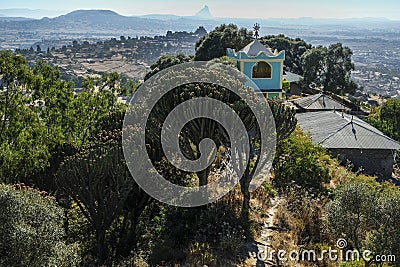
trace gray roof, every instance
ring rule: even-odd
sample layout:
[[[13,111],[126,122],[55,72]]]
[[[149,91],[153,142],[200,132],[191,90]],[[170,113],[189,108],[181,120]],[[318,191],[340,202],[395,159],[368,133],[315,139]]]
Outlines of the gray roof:
[[[340,110],[350,110],[350,109],[346,107],[341,103],[322,93],[318,93],[320,94],[311,95],[306,97],[295,99],[293,101],[296,105],[303,109],[308,110],[335,110],[333,109]]]
[[[323,147],[330,148],[345,148],[368,149],[381,149],[400,150],[400,143],[386,136],[381,132],[369,124],[355,116],[353,116],[334,111],[321,111],[319,112],[312,112],[295,114],[299,125],[305,132],[310,132],[313,143],[322,145]]]
[[[287,72],[283,75],[283,79],[284,78],[287,80],[292,83],[293,82],[298,82],[302,80],[303,78],[303,77],[297,74],[291,72]]]
[[[246,52],[247,56],[257,56],[260,52],[264,52],[269,56],[275,56],[275,55],[270,48],[265,47],[259,40],[254,40],[246,46],[239,51]]]

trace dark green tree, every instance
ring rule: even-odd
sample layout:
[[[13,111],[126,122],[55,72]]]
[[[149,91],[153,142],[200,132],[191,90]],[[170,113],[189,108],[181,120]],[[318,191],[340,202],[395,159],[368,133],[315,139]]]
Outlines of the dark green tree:
[[[354,94],[355,90],[357,86],[354,82],[350,81],[350,75],[352,70],[354,70],[354,65],[351,59],[352,53],[351,49],[347,47],[343,47],[342,43],[337,43],[329,46],[327,52],[325,62],[326,66],[326,70],[324,84],[324,90],[340,95],[347,93]]]
[[[119,129],[112,132],[104,132],[98,135],[93,145],[84,147],[79,153],[66,159],[62,164],[57,174],[57,182],[61,191],[77,203],[82,213],[89,222],[96,237],[96,242],[97,256],[101,265],[107,260],[109,253],[107,246],[106,235],[114,221],[118,218],[123,218],[123,224],[126,228],[121,241],[125,243],[124,247],[130,247],[134,250],[136,237],[135,234],[136,227],[140,215],[148,203],[149,197],[134,182],[125,163],[121,145],[121,133]],[[124,217],[122,217],[124,208],[127,204],[129,208]]]
[[[377,263],[375,255],[398,255],[400,252],[400,232],[398,228],[396,222],[399,218],[399,211],[400,195],[397,189],[389,185],[380,185],[375,182],[358,181],[343,186],[337,189],[335,193],[335,199],[326,205],[326,219],[329,232],[336,238],[345,238],[348,243],[348,247],[358,250],[361,254],[366,249],[372,252],[369,259],[366,259],[365,266],[369,266],[373,263]],[[394,262],[394,267],[399,265]]]
[[[239,50],[244,47],[251,42],[252,36],[252,32],[244,28],[239,29],[236,25],[232,24],[228,25],[224,24],[215,28],[215,29],[204,36],[196,43],[196,47],[195,60],[200,61],[206,61],[226,55],[226,48],[232,48],[236,50]]]
[[[179,54],[175,56],[163,56],[158,59],[154,64],[150,66],[151,71],[146,74],[144,80],[148,79],[152,76],[160,71],[172,66],[183,63],[193,60],[193,56],[187,56],[183,54]]]
[[[313,48],[303,54],[302,58],[304,73],[304,81],[307,86],[313,85],[316,87],[322,87],[324,91],[330,92],[335,94],[342,95],[347,93],[354,94],[357,85],[350,80],[351,71],[354,70],[354,65],[351,60],[352,53],[351,49],[347,47],[343,47],[341,43],[337,43],[329,46],[328,48],[320,46]]]
[[[303,40],[299,38],[294,39],[286,36],[282,34],[276,36],[272,35],[263,37],[261,40],[262,43],[273,50],[277,49],[279,51],[285,51],[285,56],[284,67],[286,71],[293,72],[300,75],[303,75],[303,66],[301,61],[303,55],[307,50],[311,49],[311,45],[307,43]]]
[[[304,75],[304,83],[308,86],[312,85],[319,88],[319,87],[323,86],[325,77],[326,69],[325,60],[327,52],[327,48],[322,46],[318,46],[311,49],[305,52],[302,56],[302,63],[304,72],[303,77]]]
[[[26,59],[19,55],[14,54],[9,51],[0,51],[0,87],[4,90],[0,90],[0,180],[8,182],[16,182],[29,175],[33,170],[42,169],[46,166],[49,155],[46,143],[47,131],[44,123],[35,111],[35,104],[32,100],[34,75],[27,65]]]

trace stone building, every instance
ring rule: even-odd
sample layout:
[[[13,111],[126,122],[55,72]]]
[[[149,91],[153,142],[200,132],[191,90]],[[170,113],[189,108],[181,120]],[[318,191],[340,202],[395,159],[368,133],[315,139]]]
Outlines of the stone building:
[[[362,168],[364,173],[384,178],[388,178],[392,176],[394,161],[395,151],[400,149],[400,143],[386,136],[381,132],[372,126],[357,117],[340,112],[334,111],[320,111],[316,112],[298,113],[296,116],[299,126],[306,132],[311,133],[311,138],[314,144],[318,144],[328,149],[329,152],[343,162],[349,161],[352,162],[355,168]]]

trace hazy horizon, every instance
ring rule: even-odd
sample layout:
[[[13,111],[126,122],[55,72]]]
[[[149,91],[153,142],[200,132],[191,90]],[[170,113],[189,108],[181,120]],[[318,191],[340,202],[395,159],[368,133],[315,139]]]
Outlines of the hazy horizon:
[[[355,0],[339,0],[321,4],[319,0],[307,0],[303,1],[293,0],[287,0],[282,4],[275,1],[255,0],[247,2],[232,0],[216,0],[200,1],[168,0],[137,1],[115,0],[113,1],[101,0],[96,1],[92,0],[85,1],[71,0],[67,2],[54,0],[44,0],[35,2],[24,0],[4,0],[0,2],[0,9],[29,9],[36,12],[36,18],[40,18],[40,12],[44,12],[44,16],[58,16],[75,10],[88,9],[112,10],[122,15],[129,16],[138,16],[152,14],[162,14],[167,15],[171,14],[181,16],[192,16],[206,5],[208,5],[212,15],[218,18],[301,18],[305,17],[342,19],[351,18],[385,18],[395,20],[399,20],[400,16],[399,12],[400,4],[397,0],[387,0],[383,4],[373,0],[367,0],[363,1]]]

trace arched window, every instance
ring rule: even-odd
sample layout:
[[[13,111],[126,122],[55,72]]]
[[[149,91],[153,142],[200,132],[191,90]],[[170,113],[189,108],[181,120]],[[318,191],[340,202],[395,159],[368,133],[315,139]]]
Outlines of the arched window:
[[[252,74],[252,78],[271,78],[272,75],[271,66],[270,64],[264,61],[260,61],[253,66]]]

